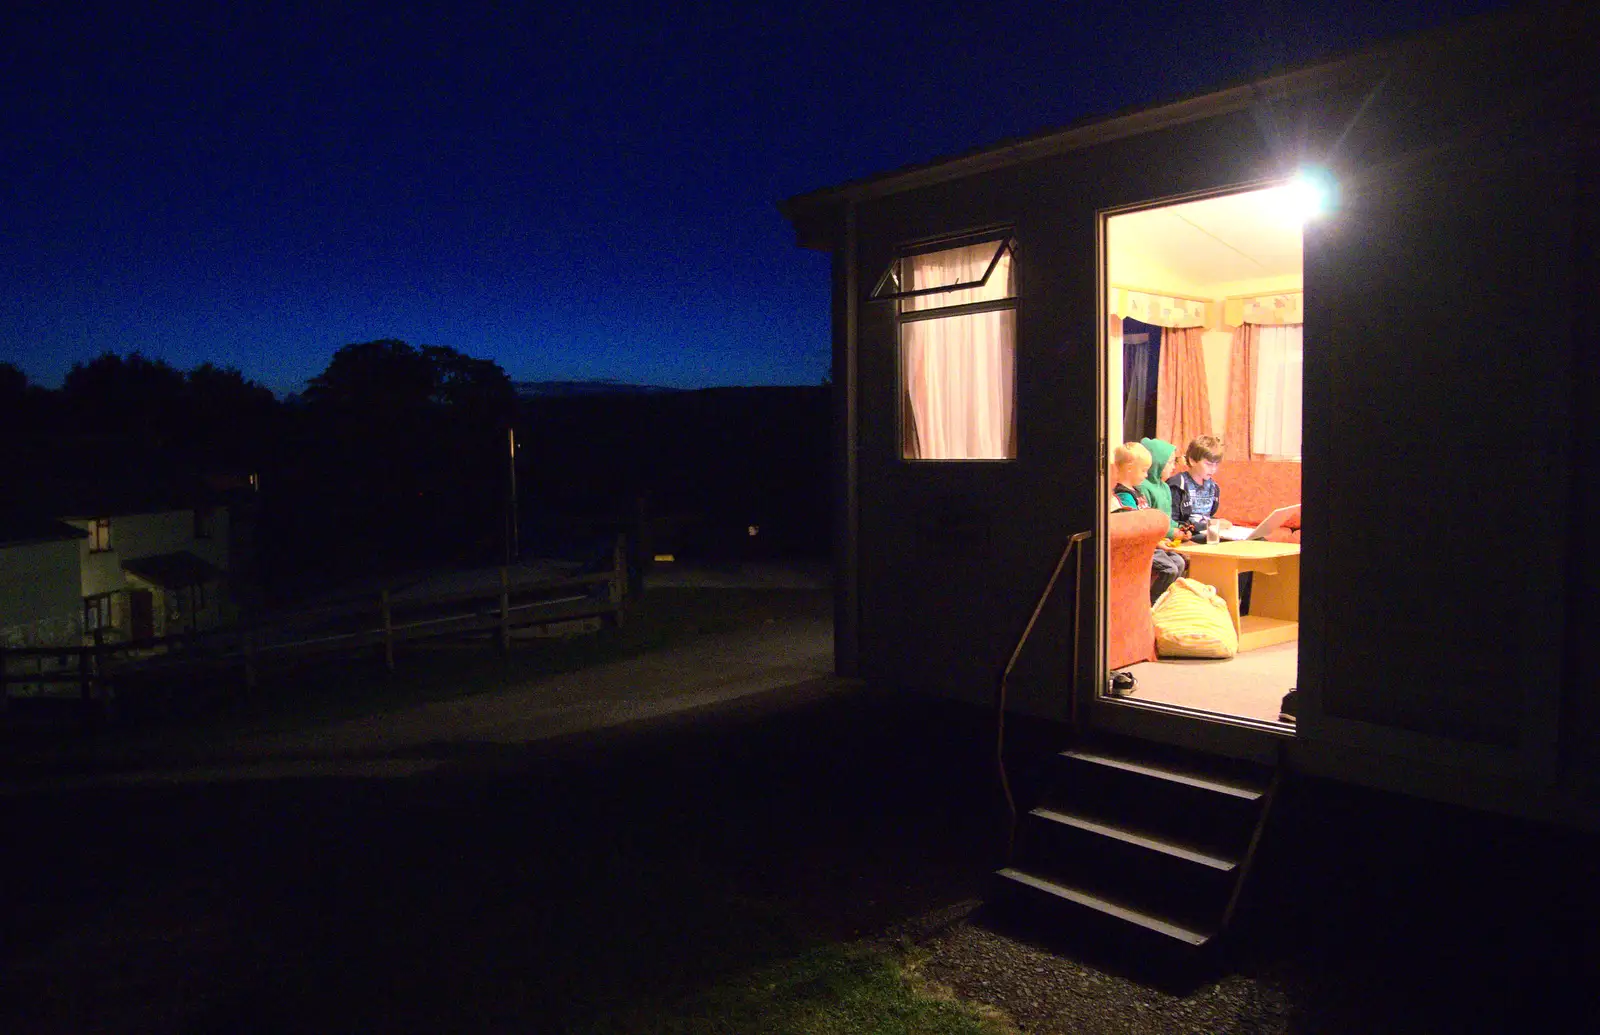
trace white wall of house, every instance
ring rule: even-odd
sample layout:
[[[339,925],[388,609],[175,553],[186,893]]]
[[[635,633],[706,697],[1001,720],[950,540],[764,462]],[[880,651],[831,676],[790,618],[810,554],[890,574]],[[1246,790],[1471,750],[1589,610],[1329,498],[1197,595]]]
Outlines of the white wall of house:
[[[28,639],[28,630],[48,631],[59,625],[69,633],[81,619],[82,601],[80,589],[79,557],[80,542],[72,539],[0,547],[0,636],[9,639],[18,634]]]
[[[112,515],[108,551],[93,552],[92,539],[81,542],[82,582],[81,595],[88,596],[127,589],[128,583],[121,566],[125,561],[185,550],[225,571],[228,563],[228,516],[226,508],[213,509],[209,537],[196,537],[195,511],[191,509]],[[91,530],[92,518],[66,518],[67,523],[86,530]]]

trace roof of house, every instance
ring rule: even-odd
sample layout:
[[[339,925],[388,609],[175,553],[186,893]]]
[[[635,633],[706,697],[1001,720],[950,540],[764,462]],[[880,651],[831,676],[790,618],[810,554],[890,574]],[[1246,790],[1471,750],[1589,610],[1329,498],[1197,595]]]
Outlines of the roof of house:
[[[1476,32],[1496,32],[1510,21],[1537,23],[1546,4],[1534,2],[1506,11],[1493,11],[1418,33],[1388,40],[1342,55],[1320,59],[1273,75],[1237,78],[1210,90],[1171,101],[1090,117],[1060,128],[924,162],[780,200],[778,209],[795,227],[799,246],[826,250],[832,246],[831,218],[843,205],[889,195],[1168,128],[1338,86],[1367,82],[1420,48],[1445,44]]]
[[[75,474],[46,476],[34,482],[28,503],[31,510],[61,518],[92,518],[186,510],[222,502],[224,495],[195,478],[163,471],[128,469],[114,472],[99,472],[93,478]]]
[[[169,553],[124,560],[122,566],[125,572],[165,589],[173,589],[200,585],[220,579],[223,572],[213,564],[187,551]]]
[[[0,512],[0,548],[56,541],[64,541],[85,538],[88,533],[58,520],[29,512]]]

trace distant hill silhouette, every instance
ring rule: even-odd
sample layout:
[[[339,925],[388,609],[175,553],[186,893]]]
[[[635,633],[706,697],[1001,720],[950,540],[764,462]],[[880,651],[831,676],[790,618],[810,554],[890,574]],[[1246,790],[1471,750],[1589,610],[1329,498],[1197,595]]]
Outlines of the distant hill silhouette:
[[[586,380],[516,381],[514,386],[517,396],[522,399],[531,399],[557,397],[574,397],[660,394],[678,391],[672,388],[634,384],[606,379]]]

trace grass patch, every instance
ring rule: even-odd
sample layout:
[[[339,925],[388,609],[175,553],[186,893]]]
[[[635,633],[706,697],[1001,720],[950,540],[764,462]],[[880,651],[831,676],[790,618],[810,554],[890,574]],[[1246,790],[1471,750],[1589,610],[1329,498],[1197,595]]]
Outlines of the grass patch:
[[[1002,1020],[924,988],[907,976],[896,958],[885,952],[854,946],[827,946],[725,979],[707,991],[677,1003],[635,1010],[572,1030],[585,1035],[744,1035],[755,1031],[775,1035],[1002,1035],[1016,1030]]]

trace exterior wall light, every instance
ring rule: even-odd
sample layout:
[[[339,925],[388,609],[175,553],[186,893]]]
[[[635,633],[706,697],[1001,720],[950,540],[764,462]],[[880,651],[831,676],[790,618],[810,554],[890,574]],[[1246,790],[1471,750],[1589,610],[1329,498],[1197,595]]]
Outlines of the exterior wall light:
[[[1282,188],[1284,200],[1291,216],[1296,222],[1303,224],[1330,214],[1336,207],[1336,183],[1330,174],[1319,168],[1304,168],[1297,172],[1293,178]]]

